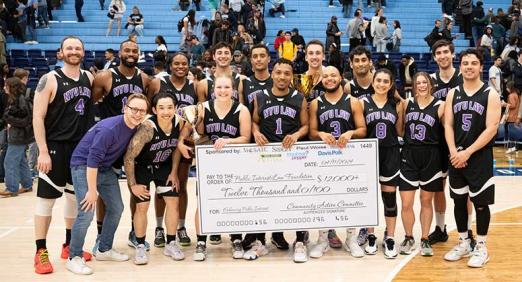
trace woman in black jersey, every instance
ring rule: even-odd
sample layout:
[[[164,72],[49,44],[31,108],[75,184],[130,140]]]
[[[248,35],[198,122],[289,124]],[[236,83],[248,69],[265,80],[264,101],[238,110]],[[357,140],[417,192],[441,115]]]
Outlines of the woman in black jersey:
[[[406,101],[404,115],[405,130],[404,137],[404,146],[401,152],[400,178],[399,187],[402,205],[401,216],[406,236],[400,247],[400,254],[409,255],[414,249],[413,227],[415,219],[413,207],[416,190],[420,187],[421,212],[420,217],[422,231],[421,240],[421,256],[432,256],[433,252],[428,237],[433,215],[433,207],[432,203],[435,192],[443,191],[443,179],[441,149],[440,143],[443,139],[443,132],[442,121],[444,110],[444,101],[433,96],[433,83],[428,74],[424,72],[418,72],[413,79],[413,97]]]
[[[385,258],[395,258],[397,254],[394,237],[397,213],[396,190],[399,178],[400,156],[398,137],[402,135],[403,128],[402,101],[397,102],[393,99],[394,87],[394,78],[392,73],[386,69],[380,69],[374,74],[372,85],[374,89],[374,94],[367,98],[363,98],[361,101],[367,127],[367,133],[369,138],[377,138],[379,142],[379,181],[381,185],[381,193],[385,211],[386,229],[383,245]],[[368,244],[365,248],[365,253],[369,255],[374,255],[377,251],[376,237],[374,234],[374,228],[368,228]]]
[[[173,158],[179,163],[180,155],[176,148],[183,121],[175,113],[174,97],[168,93],[160,92],[152,100],[152,110],[154,114],[140,125],[136,133],[131,140],[124,158],[124,165],[131,194],[137,204],[133,219],[133,223],[138,244],[135,255],[134,263],[139,265],[148,263],[148,257],[145,246],[145,240],[147,221],[147,215],[150,199],[150,182],[154,181],[157,196],[162,197],[166,205],[166,214],[167,244],[163,253],[175,260],[184,260],[184,255],[176,241],[176,233],[178,221],[179,191],[179,182],[177,178],[177,166],[173,167]]]
[[[246,144],[250,142],[251,130],[251,117],[247,108],[232,98],[234,81],[232,77],[228,76],[218,76],[214,81],[214,91],[216,98],[198,105],[198,119],[196,123],[196,129],[199,134],[208,136],[211,140],[216,150],[220,150],[228,144]],[[193,259],[196,261],[202,261],[206,259],[206,242],[207,236],[200,233],[198,210],[196,210],[196,217],[197,244]],[[231,234],[233,258],[239,259],[243,257],[244,252],[241,243],[242,238],[240,234]],[[189,157],[191,149],[183,143],[188,137],[192,127],[187,123],[181,134],[178,147],[183,156]]]

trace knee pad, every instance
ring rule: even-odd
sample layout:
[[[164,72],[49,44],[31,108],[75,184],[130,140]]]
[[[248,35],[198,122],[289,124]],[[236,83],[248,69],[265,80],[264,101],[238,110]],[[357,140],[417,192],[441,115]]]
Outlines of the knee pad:
[[[35,214],[37,216],[43,216],[48,217],[52,216],[52,210],[56,199],[49,199],[37,197],[37,200]]]
[[[397,217],[398,211],[396,197],[396,192],[386,192],[382,191],[381,194],[384,206],[384,212],[386,217]]]
[[[64,215],[64,218],[71,219],[75,219],[77,216],[78,211],[77,206],[76,196],[73,194],[65,192],[64,194],[65,196]]]

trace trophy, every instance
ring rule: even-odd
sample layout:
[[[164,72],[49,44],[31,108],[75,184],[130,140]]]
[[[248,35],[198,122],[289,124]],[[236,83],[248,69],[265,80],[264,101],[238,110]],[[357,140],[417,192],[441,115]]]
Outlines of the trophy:
[[[317,77],[313,75],[303,74],[295,74],[294,73],[292,87],[301,93],[307,98],[308,98],[314,86],[314,81],[315,81]]]
[[[181,118],[182,119],[191,124],[191,125],[193,129],[191,138],[195,141],[199,140],[201,137],[197,132],[196,128],[196,124],[198,120],[198,112],[199,110],[197,105],[191,105],[182,108],[178,110],[178,114]]]

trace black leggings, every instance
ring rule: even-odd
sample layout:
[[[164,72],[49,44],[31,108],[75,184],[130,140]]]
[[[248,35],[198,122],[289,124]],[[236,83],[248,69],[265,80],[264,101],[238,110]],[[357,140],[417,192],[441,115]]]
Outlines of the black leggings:
[[[467,197],[458,198],[454,198],[454,214],[457,226],[457,229],[459,233],[467,232],[468,228],[467,224],[468,220],[467,203]],[[490,221],[490,210],[488,205],[474,205],[476,214],[477,235],[485,236],[488,232]]]

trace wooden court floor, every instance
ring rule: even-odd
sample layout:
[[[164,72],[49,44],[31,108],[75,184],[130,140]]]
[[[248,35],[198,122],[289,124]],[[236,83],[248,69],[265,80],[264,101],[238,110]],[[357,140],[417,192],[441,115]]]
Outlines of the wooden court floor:
[[[311,259],[305,264],[296,264],[292,262],[292,253],[280,251],[269,244],[270,254],[255,261],[235,260],[231,259],[230,242],[224,234],[222,244],[217,246],[208,245],[208,259],[204,262],[192,262],[193,245],[183,249],[186,256],[185,261],[174,261],[164,256],[161,249],[151,247],[149,264],[144,266],[136,266],[131,261],[119,263],[111,262],[88,262],[94,268],[95,274],[86,277],[74,275],[65,269],[65,262],[59,258],[61,248],[65,235],[63,219],[63,199],[58,200],[53,211],[54,218],[49,231],[47,243],[55,273],[43,276],[34,273],[32,262],[35,250],[34,244],[33,215],[35,202],[35,193],[27,193],[15,198],[0,198],[0,244],[2,251],[0,258],[0,282],[45,281],[145,281],[149,282],[170,280],[189,281],[257,281],[261,280],[278,281],[391,281],[395,278],[399,281],[425,280],[432,281],[521,281],[519,274],[522,262],[515,251],[522,245],[522,208],[511,209],[517,207],[522,207],[522,177],[518,176],[497,177],[496,204],[491,207],[494,214],[488,244],[492,259],[484,269],[467,269],[464,261],[451,264],[444,262],[441,256],[452,247],[457,236],[453,233],[449,242],[436,246],[436,256],[428,259],[418,256],[400,256],[394,260],[385,259],[381,251],[376,255],[357,259],[350,257],[348,253],[341,249],[330,249],[322,259]],[[115,237],[115,247],[133,257],[135,251],[127,245],[127,237],[130,226],[130,215],[127,205]],[[187,216],[187,228],[190,236],[195,239],[193,216],[195,208],[195,186],[193,180],[189,180],[189,206]],[[85,250],[92,249],[96,233],[94,221],[87,235]],[[148,242],[153,241],[155,222],[152,207],[149,211]],[[447,223],[450,230],[454,230],[454,222],[452,214],[452,203],[448,200]],[[400,243],[404,235],[400,215],[397,221],[396,240]],[[381,225],[375,229],[380,244],[384,227],[381,217]],[[129,193],[121,181],[124,203],[128,203]],[[420,227],[418,221],[414,228],[415,238],[419,241]],[[294,240],[293,232],[284,232],[289,243]],[[318,232],[311,230],[311,243],[315,242]],[[345,235],[343,230],[338,230],[339,235],[344,241]],[[414,209],[419,210],[418,201]]]

